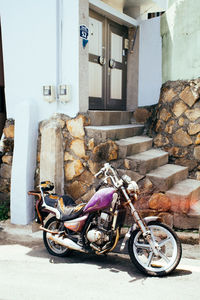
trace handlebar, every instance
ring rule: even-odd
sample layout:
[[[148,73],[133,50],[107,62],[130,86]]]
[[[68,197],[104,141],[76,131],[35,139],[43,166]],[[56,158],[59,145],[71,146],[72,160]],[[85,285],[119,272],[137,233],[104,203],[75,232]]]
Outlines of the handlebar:
[[[94,175],[96,178],[102,174],[104,174],[105,178],[104,181],[106,182],[108,178],[110,178],[113,184],[116,188],[118,188],[123,185],[123,180],[119,178],[118,178],[117,174],[115,170],[109,163],[105,163],[103,168],[101,168],[99,172]],[[107,173],[110,171],[110,174]]]

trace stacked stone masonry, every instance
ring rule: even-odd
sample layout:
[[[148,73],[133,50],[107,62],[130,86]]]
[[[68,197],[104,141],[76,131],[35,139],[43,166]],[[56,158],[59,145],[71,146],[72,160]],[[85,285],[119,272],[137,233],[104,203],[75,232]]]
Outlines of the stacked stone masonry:
[[[131,137],[126,140],[113,140],[106,138],[101,142],[97,136],[88,134],[88,130],[86,126],[90,125],[90,118],[86,115],[79,115],[72,119],[64,115],[56,114],[51,119],[40,124],[40,130],[38,146],[38,163],[36,173],[36,184],[39,184],[40,164],[41,138],[41,131],[47,123],[56,122],[57,126],[61,129],[63,141],[63,146],[64,192],[70,195],[75,199],[77,203],[86,202],[91,198],[95,191],[95,187],[99,182],[94,178],[94,174],[98,171],[105,162],[111,162],[112,165],[117,168],[120,175],[125,173],[138,182],[141,192],[138,200],[135,204],[137,209],[139,209],[143,217],[151,215],[157,215],[161,217],[163,221],[170,225],[179,228],[199,228],[199,218],[191,214],[191,208],[196,202],[200,195],[200,183],[194,186],[199,181],[191,182],[186,182],[188,174],[188,168],[177,166],[178,180],[173,175],[173,180],[167,178],[165,184],[167,188],[160,189],[158,185],[154,183],[153,177],[147,174],[151,169],[159,168],[159,165],[169,169],[171,165],[167,165],[168,161],[168,154],[164,145],[162,145],[165,151],[151,149],[152,143],[149,138],[145,137],[145,141],[143,141],[142,147],[138,152],[148,153],[158,152],[156,157],[151,162],[151,168],[143,166],[140,171],[139,163],[134,164],[126,155],[130,155],[130,142],[134,139]],[[183,194],[180,202],[176,200],[180,195],[176,196],[177,186],[174,192],[171,187],[178,185],[179,180],[186,185],[195,187],[189,193]],[[163,112],[159,102],[157,113],[159,117],[159,110],[162,111],[161,115],[163,120],[176,122],[175,118],[169,117],[166,106]],[[146,115],[147,119],[153,115],[155,108],[152,108]],[[129,226],[132,222],[129,214],[125,223]],[[140,118],[140,122],[145,123],[145,118]],[[169,94],[174,96],[174,92],[170,91]],[[135,149],[139,149],[138,141]],[[172,135],[177,132],[172,130]],[[136,141],[141,137],[135,137]],[[155,127],[155,129],[159,120],[157,120]],[[164,137],[170,139],[166,136],[164,131]],[[157,135],[155,141],[155,146],[157,139]],[[168,185],[169,179],[171,183]],[[125,147],[127,152],[124,152]],[[135,114],[139,112],[140,108]],[[148,109],[141,109],[146,111]]]
[[[9,118],[6,122],[3,132],[3,135],[1,143],[1,150],[0,154],[1,158],[0,171],[0,204],[3,203],[7,203],[8,207],[9,206],[10,196],[10,189],[11,177],[12,161],[13,157],[14,139],[14,120],[10,119]]]
[[[170,162],[180,165],[185,166],[189,168],[190,177],[193,178],[200,179],[200,168],[199,164],[200,160],[200,79],[195,79],[197,80],[168,82],[162,86],[159,103],[157,107],[157,111],[155,127],[156,136],[154,139],[154,145],[161,148],[169,153]]]

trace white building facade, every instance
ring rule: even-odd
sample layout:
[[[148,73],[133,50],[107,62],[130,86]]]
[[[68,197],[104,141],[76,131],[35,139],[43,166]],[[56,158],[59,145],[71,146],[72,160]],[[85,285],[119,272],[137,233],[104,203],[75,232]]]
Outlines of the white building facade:
[[[160,17],[147,20],[148,13],[155,13],[163,11],[167,8],[167,1],[136,1],[119,1],[116,7],[116,1],[80,0],[0,0],[0,16],[2,39],[2,57],[3,65],[1,72],[4,76],[1,84],[5,89],[5,96],[7,117],[15,120],[15,142],[11,184],[11,222],[18,224],[28,224],[32,219],[32,208],[28,198],[27,191],[33,188],[36,157],[38,130],[38,125],[41,120],[47,119],[55,113],[62,113],[74,118],[79,112],[86,112],[90,109],[128,110],[133,111],[136,107],[155,104],[158,102],[162,80],[161,69],[162,51],[160,33]],[[121,97],[126,100],[124,106],[117,106],[118,101],[113,101]],[[105,35],[110,27],[111,37],[110,45],[106,40]],[[90,30],[85,42],[82,33],[83,28]],[[111,58],[105,52],[105,47],[110,47]],[[123,80],[123,65],[126,70],[126,81]],[[120,33],[122,28],[126,31],[126,36]],[[122,47],[121,51],[116,50],[121,43]],[[98,107],[100,97],[103,105]],[[112,73],[108,81],[108,72]],[[100,59],[95,62],[96,56]],[[116,67],[111,67],[113,62]]]

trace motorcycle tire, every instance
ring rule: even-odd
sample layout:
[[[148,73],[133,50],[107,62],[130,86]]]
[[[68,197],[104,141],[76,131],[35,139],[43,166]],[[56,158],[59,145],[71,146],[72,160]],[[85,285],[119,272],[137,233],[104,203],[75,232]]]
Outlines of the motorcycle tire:
[[[129,241],[128,248],[130,257],[133,264],[143,273],[147,275],[161,277],[166,275],[172,272],[176,268],[180,261],[182,253],[182,249],[181,244],[175,232],[168,226],[164,224],[157,221],[148,223],[148,227],[151,232],[153,238],[159,246],[158,255],[156,256],[150,246],[148,242],[144,238],[140,229],[135,230],[131,235]]]
[[[61,245],[56,243],[47,237],[47,232],[45,231],[43,231],[43,238],[44,244],[46,248],[50,254],[59,257],[65,257],[70,255],[72,251],[72,250]],[[61,223],[58,219],[57,221],[56,216],[52,217],[46,222],[44,227],[47,229],[52,230],[59,230]]]

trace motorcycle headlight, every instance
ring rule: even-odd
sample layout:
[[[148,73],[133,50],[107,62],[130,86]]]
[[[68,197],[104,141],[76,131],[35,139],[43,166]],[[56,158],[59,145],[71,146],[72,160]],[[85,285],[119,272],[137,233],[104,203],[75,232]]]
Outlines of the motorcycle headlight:
[[[139,192],[139,188],[136,182],[135,181],[132,181],[128,184],[127,191],[129,194],[135,193],[138,193]]]

